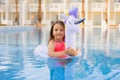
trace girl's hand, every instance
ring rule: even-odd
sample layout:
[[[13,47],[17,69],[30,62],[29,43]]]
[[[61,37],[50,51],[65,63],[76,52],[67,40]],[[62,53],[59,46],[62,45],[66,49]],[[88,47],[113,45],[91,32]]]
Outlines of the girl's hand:
[[[69,56],[74,56],[78,55],[78,53],[79,51],[72,48],[68,48],[67,50],[66,48],[66,54],[71,55]]]

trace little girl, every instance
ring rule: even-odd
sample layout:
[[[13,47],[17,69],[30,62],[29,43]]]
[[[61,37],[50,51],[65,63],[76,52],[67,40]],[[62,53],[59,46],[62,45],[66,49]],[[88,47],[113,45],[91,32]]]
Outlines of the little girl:
[[[56,21],[52,26],[50,32],[50,37],[48,43],[48,56],[51,57],[64,58],[68,56],[66,55],[75,56],[78,54],[78,51],[72,48],[65,49],[65,25],[63,21]]]

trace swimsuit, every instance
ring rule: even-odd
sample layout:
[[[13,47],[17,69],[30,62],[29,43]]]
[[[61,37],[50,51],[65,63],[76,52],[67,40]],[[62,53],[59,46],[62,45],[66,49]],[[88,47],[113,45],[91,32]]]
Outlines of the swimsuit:
[[[65,43],[63,42],[57,42],[55,41],[54,43],[55,47],[54,51],[57,52],[65,50]],[[58,57],[60,58],[64,58],[68,56],[66,55],[62,56]]]

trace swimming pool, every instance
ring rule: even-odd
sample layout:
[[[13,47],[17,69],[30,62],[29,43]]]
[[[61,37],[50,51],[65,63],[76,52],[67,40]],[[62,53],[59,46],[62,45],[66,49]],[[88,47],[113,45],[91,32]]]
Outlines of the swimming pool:
[[[32,28],[30,30],[26,29],[25,30],[10,32],[12,31],[6,31],[6,33],[3,29],[0,33],[0,80],[50,80],[50,76],[55,80],[65,80],[63,79],[65,76],[66,80],[119,80],[120,78],[120,31],[116,29],[110,29],[107,31],[102,32],[101,28],[96,28],[92,29],[86,28],[84,34],[81,28],[81,30],[80,34],[77,38],[78,41],[77,41],[79,49],[82,51],[82,55],[83,56],[72,59],[66,60],[57,60],[41,58],[36,58],[33,53],[34,48],[38,45],[44,43],[46,43],[48,38],[48,34],[49,28],[47,27],[48,28],[43,28],[39,30]]]

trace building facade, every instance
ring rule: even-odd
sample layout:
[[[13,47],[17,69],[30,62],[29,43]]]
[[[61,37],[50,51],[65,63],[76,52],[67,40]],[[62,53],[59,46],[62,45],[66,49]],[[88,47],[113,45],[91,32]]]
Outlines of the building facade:
[[[82,16],[83,14],[86,19],[85,24],[87,27],[87,25],[96,26],[96,27],[99,26],[104,25],[105,21],[105,18],[107,18],[107,24],[110,25],[119,25],[120,23],[120,0],[41,0],[42,4],[41,2],[42,22],[41,23],[43,24],[50,25],[51,22],[55,21],[60,19],[60,14],[67,14],[68,10],[69,10],[73,7],[78,7],[79,9],[79,18],[84,17]],[[18,9],[17,9],[16,8],[16,0],[0,0],[0,24],[11,25],[15,25],[16,11],[16,10],[18,10],[18,25],[26,25],[33,24],[37,23],[38,19],[38,0],[17,0],[18,2]],[[106,12],[106,16],[105,14]]]

